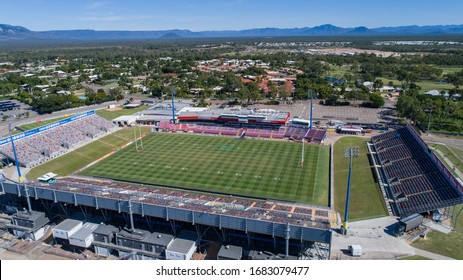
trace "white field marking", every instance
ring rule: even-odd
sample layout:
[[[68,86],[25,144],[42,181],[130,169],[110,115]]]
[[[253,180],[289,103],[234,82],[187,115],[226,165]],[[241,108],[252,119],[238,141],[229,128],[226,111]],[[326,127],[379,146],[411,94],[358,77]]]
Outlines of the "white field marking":
[[[191,178],[190,182],[193,182],[205,172],[205,170],[209,170],[209,168],[203,168],[203,170],[198,171],[195,176]],[[218,158],[220,154],[218,152],[215,157],[216,158],[211,157],[207,158],[210,159],[207,161],[208,165],[207,165],[208,167],[211,166],[212,162],[217,158]],[[208,145],[208,147],[210,147],[213,145]],[[220,174],[224,174],[222,173],[217,173]]]
[[[271,191],[268,192],[273,193],[274,193],[276,185],[277,185],[277,182],[280,181],[275,179],[275,183],[274,186],[273,186]],[[284,168],[280,168],[279,171],[278,176],[279,176],[280,176],[283,169]],[[287,161],[287,157],[286,156],[282,162],[283,164]],[[275,156],[278,157],[278,155]],[[276,177],[278,178],[280,178],[278,177]]]
[[[254,156],[256,149],[253,149],[253,152],[248,154],[248,157],[245,162],[249,162]],[[246,166],[248,165],[243,164],[240,170],[239,171],[239,172],[243,172],[243,169],[248,167]],[[238,176],[236,176],[231,183],[229,187],[232,187]],[[260,144],[261,145],[263,144],[263,140]]]
[[[315,181],[314,182],[318,181],[317,180],[317,177],[320,176],[320,172],[318,172],[318,165],[317,163],[317,168],[316,168],[313,170],[315,174],[313,176],[315,177]],[[314,199],[315,193],[315,184],[313,185],[312,194],[312,199]],[[321,149],[318,149],[318,155],[317,160],[321,159],[320,158]]]
[[[262,173],[259,173],[259,174],[255,176],[258,179],[254,179],[254,181],[251,186],[251,190],[254,190],[255,187],[257,182],[261,182],[262,180],[261,181],[262,176],[260,174]],[[261,164],[259,168],[259,171],[261,172],[265,169],[265,165],[263,164]]]

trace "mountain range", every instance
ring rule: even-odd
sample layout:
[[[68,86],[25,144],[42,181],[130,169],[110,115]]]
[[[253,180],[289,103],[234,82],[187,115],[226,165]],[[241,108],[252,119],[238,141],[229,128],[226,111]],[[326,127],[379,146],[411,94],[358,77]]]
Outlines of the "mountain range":
[[[327,24],[313,27],[293,28],[258,28],[242,30],[202,31],[193,32],[195,31],[177,29],[153,31],[97,31],[88,29],[78,30],[62,30],[40,31],[33,31],[21,26],[13,26],[5,24],[0,24],[0,41],[23,40],[61,40],[65,41],[70,40],[92,41],[103,40],[135,40],[164,39],[200,38],[261,37],[332,36],[363,36],[367,35],[380,36],[409,35],[463,35],[463,25],[408,26],[369,28],[362,26],[349,28],[345,28]]]

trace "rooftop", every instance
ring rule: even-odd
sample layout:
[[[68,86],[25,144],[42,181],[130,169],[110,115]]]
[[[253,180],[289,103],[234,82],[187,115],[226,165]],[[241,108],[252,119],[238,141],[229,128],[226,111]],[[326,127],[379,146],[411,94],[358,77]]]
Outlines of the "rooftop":
[[[150,244],[165,246],[169,245],[174,237],[173,235],[164,233],[154,232],[152,233],[146,230],[136,229],[135,232],[126,229],[122,229],[118,234],[119,237],[122,237],[131,240],[133,240]]]
[[[31,221],[35,221],[44,217],[45,217],[45,213],[44,212],[34,211],[21,211],[12,215],[13,220],[14,219],[18,219]]]
[[[80,226],[83,224],[82,221],[71,219],[66,219],[55,227],[56,230],[70,231],[71,230],[78,226]]]
[[[48,181],[48,180],[56,177],[58,175],[52,172],[49,172],[37,178],[40,181]]]
[[[99,224],[89,223],[85,223],[79,230],[70,237],[70,239],[84,240],[89,236],[97,229],[98,225]]]
[[[218,257],[237,260],[241,259],[242,255],[242,251],[243,251],[242,247],[231,245],[222,245],[218,253]]]
[[[337,216],[335,212],[326,208],[307,205],[248,199],[237,197],[226,197],[204,193],[198,194],[191,193],[187,191],[173,190],[151,186],[148,188],[142,186],[131,184],[125,184],[113,181],[96,179],[89,179],[78,177],[67,177],[58,179],[59,181],[48,184],[33,182],[26,183],[31,187],[36,186],[48,189],[79,193],[122,200],[126,200],[139,201],[146,204],[151,204],[193,210],[257,220],[261,220],[282,223],[287,223],[304,227],[327,229],[338,226]]]
[[[190,251],[191,247],[195,246],[197,237],[197,234],[192,232],[186,232],[184,231],[180,233],[180,235],[176,238],[175,238],[173,242],[168,246],[167,250],[179,253],[187,254]]]
[[[119,231],[118,230],[115,226],[112,225],[100,224],[94,232],[94,234],[97,234],[104,235],[108,236]]]

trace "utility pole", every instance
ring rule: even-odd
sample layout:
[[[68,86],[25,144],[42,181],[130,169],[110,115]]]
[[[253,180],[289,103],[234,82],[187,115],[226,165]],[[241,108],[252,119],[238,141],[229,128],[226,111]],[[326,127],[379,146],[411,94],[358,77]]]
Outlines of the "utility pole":
[[[17,170],[18,176],[18,180],[19,182],[23,182],[23,178],[22,177],[18,160],[17,156],[13,139],[11,132],[11,122],[9,125],[9,133],[10,139],[12,146],[15,162]]]
[[[359,155],[359,147],[357,146],[349,146],[344,149],[344,154],[345,158],[349,158],[349,164],[348,179],[347,190],[346,199],[345,210],[344,221],[342,227],[342,231],[344,235],[348,235],[348,214],[350,198],[351,177],[352,175],[352,158],[354,157],[358,157]]]

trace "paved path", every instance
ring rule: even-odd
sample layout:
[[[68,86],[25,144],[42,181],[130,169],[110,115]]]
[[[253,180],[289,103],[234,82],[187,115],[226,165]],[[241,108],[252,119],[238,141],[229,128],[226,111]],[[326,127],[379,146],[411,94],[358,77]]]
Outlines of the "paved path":
[[[452,258],[413,247],[407,241],[392,235],[392,231],[397,222],[397,218],[392,216],[388,216],[380,218],[353,222],[349,223],[349,234],[346,236],[334,232],[331,250],[331,255],[332,259],[361,259],[365,260],[378,259],[399,259],[408,256],[418,255],[435,260],[453,260]],[[352,257],[346,253],[349,245],[361,245],[364,254],[360,257]]]
[[[414,248],[415,252],[415,254],[421,256],[434,260],[455,260],[455,259],[445,256],[435,253],[434,253],[416,248]]]
[[[437,149],[434,151],[437,152],[444,160],[446,162],[448,166],[453,167],[454,165],[454,163],[446,157],[446,155],[441,151]],[[458,168],[454,168],[453,170],[457,175],[459,178],[463,179],[463,174]]]
[[[427,142],[436,142],[440,143],[457,148],[461,150],[463,150],[463,140],[461,139],[452,138],[448,137],[435,135],[431,134],[424,134],[424,132],[421,136],[423,140],[425,140]]]

